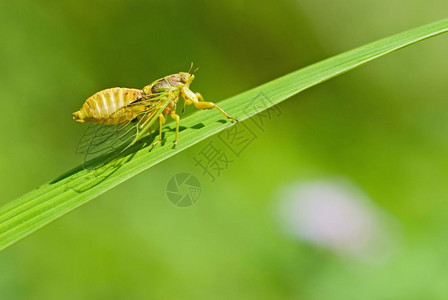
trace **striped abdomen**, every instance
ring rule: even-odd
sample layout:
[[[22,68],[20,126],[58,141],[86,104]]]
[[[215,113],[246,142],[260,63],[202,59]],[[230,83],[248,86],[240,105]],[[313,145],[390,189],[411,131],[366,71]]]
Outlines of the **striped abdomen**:
[[[137,112],[132,112],[123,108],[135,101],[142,98],[142,91],[137,89],[123,88],[111,88],[100,91],[88,98],[83,105],[80,110],[74,113],[74,120],[81,123],[86,122],[97,122],[105,124],[120,124],[125,123],[136,117]]]

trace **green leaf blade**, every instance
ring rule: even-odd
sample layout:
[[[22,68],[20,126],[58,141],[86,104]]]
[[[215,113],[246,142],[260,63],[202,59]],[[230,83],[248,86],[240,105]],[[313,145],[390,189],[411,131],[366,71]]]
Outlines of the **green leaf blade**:
[[[51,182],[7,204],[0,208],[0,250],[4,249],[83,204],[130,178],[207,138],[228,128],[234,124],[228,122],[224,124],[218,122],[223,117],[214,111],[204,112],[200,111],[182,120],[182,125],[188,128],[179,134],[179,147],[173,150],[168,143],[162,147],[158,146],[150,151],[148,147],[144,148],[108,164],[96,170],[84,170],[79,167]],[[220,106],[231,115],[243,120],[250,118],[258,113],[259,108],[248,105],[261,93],[271,101],[262,108],[266,109],[304,90],[394,51],[448,31],[448,18],[440,21],[419,27],[363,46],[324,60],[269,82],[221,102]],[[199,123],[204,123],[204,127],[198,130],[190,129]],[[174,140],[172,134],[166,134],[168,141]]]

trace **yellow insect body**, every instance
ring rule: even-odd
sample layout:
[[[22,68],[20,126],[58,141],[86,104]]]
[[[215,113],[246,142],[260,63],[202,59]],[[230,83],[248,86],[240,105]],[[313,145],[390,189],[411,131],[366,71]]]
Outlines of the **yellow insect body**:
[[[92,125],[87,129],[78,146],[77,152],[86,154],[85,158],[86,162],[91,155],[98,156],[120,148],[124,151],[134,144],[141,138],[150,131],[152,125],[158,121],[159,129],[159,138],[152,144],[155,145],[162,140],[162,128],[168,115],[175,120],[176,125],[174,147],[176,147],[178,138],[180,117],[176,112],[176,107],[179,97],[184,98],[184,106],[193,105],[199,109],[217,109],[227,118],[234,121],[239,121],[230,116],[218,106],[211,102],[206,102],[200,94],[192,92],[189,87],[195,76],[187,72],[181,72],[177,74],[169,75],[157,80],[146,86],[142,90],[127,88],[112,88],[103,90],[88,98],[79,110],[73,113],[73,119],[80,123],[88,122]]]
[[[141,99],[143,94],[141,90],[128,88],[109,88],[96,93],[87,99],[80,110],[74,113],[73,113],[75,121],[80,123],[89,122],[96,122],[108,125],[120,124],[124,124],[135,118],[140,111],[137,110],[123,109],[132,103]]]

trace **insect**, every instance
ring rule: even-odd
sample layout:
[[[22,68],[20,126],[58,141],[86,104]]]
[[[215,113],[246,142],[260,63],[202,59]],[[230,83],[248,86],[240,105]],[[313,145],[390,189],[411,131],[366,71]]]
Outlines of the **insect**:
[[[88,127],[78,146],[77,152],[86,154],[85,161],[90,156],[98,156],[122,147],[121,152],[127,149],[148,133],[153,125],[158,121],[159,131],[158,139],[151,146],[157,145],[162,139],[162,129],[168,115],[176,122],[174,146],[177,147],[180,118],[176,111],[176,107],[180,97],[184,99],[182,113],[187,105],[193,105],[199,109],[217,109],[228,119],[238,122],[236,118],[230,116],[219,106],[211,102],[206,102],[200,94],[192,92],[189,87],[195,76],[189,72],[181,72],[163,77],[152,82],[141,90],[129,88],[111,88],[100,91],[88,98],[79,110],[73,113],[73,119],[79,123],[89,122],[92,126]]]

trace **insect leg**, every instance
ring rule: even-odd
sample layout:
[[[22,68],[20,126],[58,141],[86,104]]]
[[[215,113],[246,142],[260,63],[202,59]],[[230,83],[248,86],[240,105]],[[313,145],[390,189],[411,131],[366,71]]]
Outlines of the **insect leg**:
[[[230,116],[221,108],[217,105],[211,102],[205,102],[203,97],[199,94],[194,94],[189,88],[185,87],[183,87],[181,93],[181,94],[185,101],[186,105],[192,104],[197,108],[202,110],[207,109],[212,109],[216,108],[217,109],[227,118],[233,121],[237,122],[239,121],[235,118]]]
[[[195,93],[195,94],[197,97],[199,101],[204,102],[205,102],[204,97],[198,92]]]
[[[139,121],[140,124],[138,130],[139,128],[139,132],[144,131],[146,131],[145,128],[149,123],[151,120],[151,115],[149,114],[145,116],[140,120]],[[152,138],[152,131],[149,127],[149,140],[153,139]],[[137,136],[136,141],[138,138]]]
[[[166,121],[164,116],[162,115],[164,114],[160,114],[158,118],[159,120],[159,139],[155,141],[152,145],[153,146],[157,145],[158,143],[162,141],[162,129],[165,122]]]
[[[175,136],[174,147],[178,146],[177,145],[178,140],[179,126],[180,117],[175,112],[175,110],[172,110],[170,115],[176,122],[176,129]]]

